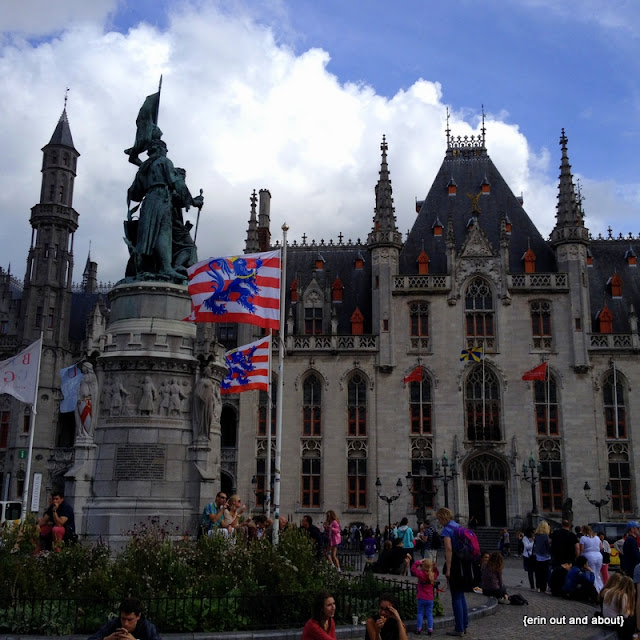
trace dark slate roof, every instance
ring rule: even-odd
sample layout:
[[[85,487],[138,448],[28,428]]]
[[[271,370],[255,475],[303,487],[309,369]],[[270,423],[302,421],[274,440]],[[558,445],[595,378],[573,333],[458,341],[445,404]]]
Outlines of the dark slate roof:
[[[315,277],[319,286],[331,296],[331,287],[337,276],[343,284],[343,301],[331,304],[336,310],[338,321],[338,334],[351,335],[351,317],[357,306],[364,317],[364,334],[372,334],[371,267],[371,257],[365,245],[330,245],[309,246],[291,245],[287,246],[287,272],[286,293],[287,315],[291,304],[291,295],[290,286],[294,279],[298,279],[298,304],[302,304],[302,294]],[[315,262],[319,253],[324,260],[324,269],[315,270]],[[364,260],[363,269],[355,270],[355,262],[358,257]],[[296,332],[301,333],[299,326]]]
[[[69,331],[69,338],[72,342],[80,343],[86,338],[86,322],[89,315],[101,296],[99,292],[92,293],[82,292],[72,292]],[[104,303],[108,304],[107,296],[102,296]]]
[[[75,150],[75,148],[71,134],[70,128],[67,117],[66,110],[65,108],[62,113],[49,143],[49,145],[60,145],[68,147]]]
[[[456,157],[448,151],[430,190],[420,210],[400,256],[400,272],[404,274],[418,273],[417,259],[423,247],[430,259],[429,268],[430,273],[446,273],[446,259],[445,248],[448,220],[452,217],[456,250],[460,250],[466,238],[468,222],[472,217],[472,201],[466,194],[478,195],[485,177],[490,184],[490,195],[480,195],[478,202],[481,212],[478,216],[478,223],[496,253],[500,250],[500,237],[501,219],[505,214],[512,224],[509,246],[509,268],[512,273],[525,272],[522,257],[530,245],[536,256],[536,272],[556,272],[557,266],[554,253],[540,233],[489,157],[484,149],[477,149],[478,156],[468,153]],[[432,228],[438,218],[444,226],[442,236],[434,236]],[[457,196],[448,196],[448,185],[452,176],[457,186]]]
[[[640,251],[640,239],[609,239],[605,240],[592,240],[589,245],[589,251],[594,263],[588,269],[588,276],[590,296],[592,328],[596,331],[600,328],[596,318],[605,303],[613,315],[613,333],[630,333],[629,319],[630,305],[633,304],[636,313],[640,312],[640,265],[631,268],[625,259],[626,252],[631,248],[637,255]],[[611,286],[607,283],[616,271],[622,280],[622,298],[611,298]]]

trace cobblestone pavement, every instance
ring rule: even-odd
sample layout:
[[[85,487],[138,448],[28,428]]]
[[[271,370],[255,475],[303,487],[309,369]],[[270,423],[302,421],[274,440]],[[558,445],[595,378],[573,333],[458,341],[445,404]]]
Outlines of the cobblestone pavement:
[[[595,615],[593,606],[565,600],[530,590],[526,573],[523,571],[521,558],[506,558],[503,578],[509,594],[520,593],[530,604],[523,606],[499,605],[493,609],[492,614],[470,620],[469,630],[465,636],[465,640],[496,640],[504,638],[523,640],[566,640],[568,636],[572,640],[589,640],[602,639],[616,636],[611,632],[591,623],[591,619]],[[477,594],[467,594],[468,609],[485,606],[487,597]],[[446,631],[453,628],[451,622],[447,622],[445,626],[441,626],[445,620],[436,617],[434,637],[444,636]],[[448,591],[440,595],[445,611],[445,618],[452,615],[450,596]],[[410,633],[410,638],[423,637]],[[530,619],[526,625],[524,620],[525,616]]]

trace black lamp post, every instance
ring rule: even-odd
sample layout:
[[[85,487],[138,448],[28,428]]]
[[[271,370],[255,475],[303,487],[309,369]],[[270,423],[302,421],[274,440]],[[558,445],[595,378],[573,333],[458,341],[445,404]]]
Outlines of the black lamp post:
[[[381,489],[382,485],[380,480],[378,476],[375,484],[377,493],[379,498],[387,503],[388,509],[388,531],[390,536],[391,526],[391,517],[390,513],[391,509],[391,504],[399,498],[401,493],[402,486],[402,482],[400,478],[398,480],[396,484],[397,495],[393,495],[389,496],[381,495]]]
[[[602,521],[601,512],[601,508],[609,503],[611,499],[611,495],[612,489],[609,481],[605,487],[608,497],[597,500],[591,499],[590,495],[591,489],[589,483],[585,482],[584,488],[585,496],[589,503],[596,507],[598,510],[598,521],[601,522]]]
[[[426,521],[426,511],[427,503],[430,503],[430,499],[437,493],[437,489],[428,489],[425,481],[428,476],[428,470],[424,463],[421,463],[418,470],[419,483],[417,489],[415,481],[416,477],[410,470],[407,474],[406,478],[408,489],[413,496],[419,496],[418,506],[416,510],[416,515],[418,524]]]
[[[533,454],[531,454],[527,464],[526,460],[522,466],[522,479],[529,483],[531,485],[532,505],[532,515],[537,515],[538,511],[537,507],[536,490],[536,485],[539,483],[540,477],[541,466],[536,464]]]
[[[449,508],[448,491],[448,485],[451,480],[459,474],[455,465],[455,461],[449,462],[445,452],[443,452],[441,462],[436,460],[435,467],[435,472],[434,479],[442,481],[444,489],[444,507]]]

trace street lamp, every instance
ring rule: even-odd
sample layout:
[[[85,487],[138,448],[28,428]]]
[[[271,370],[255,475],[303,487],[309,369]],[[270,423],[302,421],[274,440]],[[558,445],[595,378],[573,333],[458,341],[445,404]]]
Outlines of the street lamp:
[[[459,474],[456,468],[454,459],[450,464],[445,452],[443,452],[441,462],[436,460],[435,467],[435,472],[434,479],[442,481],[444,489],[444,507],[449,508],[448,491],[448,485],[451,480]]]
[[[611,495],[612,489],[609,481],[605,487],[608,497],[597,500],[590,498],[590,494],[591,490],[589,483],[585,481],[584,487],[585,497],[593,506],[597,507],[599,516],[597,521],[602,522],[601,512],[601,508],[609,503],[611,499]]]
[[[529,483],[531,485],[532,505],[532,515],[537,515],[538,511],[537,507],[536,492],[536,486],[540,480],[541,464],[537,465],[532,453],[531,454],[528,463],[524,460],[522,467],[522,479]],[[536,476],[536,471],[538,472]]]
[[[391,504],[400,497],[402,486],[402,482],[400,478],[398,480],[396,484],[397,495],[393,495],[389,496],[381,495],[381,490],[382,484],[379,477],[378,477],[375,484],[378,497],[382,500],[386,502],[388,507],[388,533],[390,536],[391,528]]]
[[[434,490],[432,483],[430,489],[427,484],[428,470],[424,462],[419,465],[417,477],[410,470],[406,476],[407,485],[412,496],[419,496],[418,506],[416,510],[416,515],[418,524],[426,521],[426,510],[427,504],[432,504],[431,499],[438,491],[437,486]],[[416,483],[416,478],[420,479]]]

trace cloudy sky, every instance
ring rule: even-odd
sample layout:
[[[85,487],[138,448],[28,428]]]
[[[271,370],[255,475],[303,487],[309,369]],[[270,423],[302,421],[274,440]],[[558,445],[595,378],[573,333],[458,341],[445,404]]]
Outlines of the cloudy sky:
[[[452,0],[446,3],[423,0],[246,0],[172,0],[11,0],[0,13],[0,79],[2,86],[0,145],[0,264],[22,279],[30,237],[29,214],[40,193],[41,147],[48,142],[63,109],[65,90],[69,86],[67,112],[79,159],[74,201],[81,223],[75,239],[75,281],[80,281],[89,246],[101,280],[114,282],[123,276],[127,253],[122,238],[126,191],[136,171],[122,151],[134,142],[136,114],[146,95],[155,92],[161,73],[164,77],[159,121],[173,163],[186,168],[192,193],[204,190],[205,202],[198,233],[199,257],[242,251],[252,189],[268,188],[272,195],[272,228],[275,238],[286,220],[293,239],[365,238],[371,225],[382,135],[387,135],[398,227],[406,233],[415,218],[414,200],[425,196],[445,153],[446,108],[453,135],[477,133],[484,104],[489,153],[515,194],[524,193],[525,208],[546,236],[553,226],[562,126],[568,135],[570,160],[581,185],[589,230],[639,235],[640,204],[640,31],[640,2],[627,0]]]

